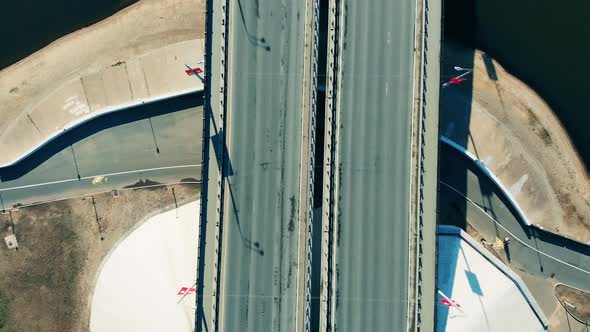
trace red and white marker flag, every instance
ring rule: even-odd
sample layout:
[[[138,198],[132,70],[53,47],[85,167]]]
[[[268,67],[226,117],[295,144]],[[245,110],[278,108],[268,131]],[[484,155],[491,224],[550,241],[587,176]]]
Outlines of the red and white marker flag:
[[[467,80],[467,78],[457,77],[453,77],[446,83],[449,84],[454,84],[456,85],[461,83]]]
[[[449,300],[442,298],[444,299],[440,299],[440,302],[444,305],[448,307],[454,306],[458,308],[462,307],[461,306],[460,304],[453,300],[449,301]]]
[[[438,292],[438,294],[443,298],[439,300],[443,305],[456,308],[458,310],[463,313],[463,310],[462,310],[460,305],[454,300],[451,299],[447,296],[439,289]]]
[[[202,74],[203,72],[203,70],[199,67],[194,68],[185,70],[185,73],[190,76],[195,74],[195,71],[198,74]]]
[[[195,292],[196,292],[196,288],[192,287],[181,287],[177,295],[189,295]]]

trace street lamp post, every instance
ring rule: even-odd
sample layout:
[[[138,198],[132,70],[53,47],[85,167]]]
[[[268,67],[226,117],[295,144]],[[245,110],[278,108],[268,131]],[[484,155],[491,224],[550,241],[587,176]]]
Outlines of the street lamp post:
[[[443,88],[451,84],[458,84],[466,79],[462,78],[468,75],[473,72],[473,68],[465,68],[458,66],[453,66],[454,70],[458,71],[463,72],[465,72],[456,77],[453,77],[450,81],[446,82],[442,85]]]
[[[457,71],[471,71],[474,69],[469,68],[465,68],[458,66],[454,66],[453,68]]]

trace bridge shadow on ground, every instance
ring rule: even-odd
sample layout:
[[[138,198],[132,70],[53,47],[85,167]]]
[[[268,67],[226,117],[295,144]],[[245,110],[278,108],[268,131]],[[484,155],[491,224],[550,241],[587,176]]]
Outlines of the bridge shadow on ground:
[[[470,140],[469,124],[471,119],[473,91],[472,73],[461,76],[467,79],[459,84],[447,84],[443,88],[443,84],[467,72],[463,70],[456,70],[455,66],[471,70],[474,65],[474,50],[468,45],[474,45],[475,37],[474,29],[475,25],[475,3],[469,0],[444,1],[443,14],[443,33],[441,46],[439,120],[439,135],[448,137],[461,146],[466,147]],[[456,226],[464,230],[467,229],[466,215],[467,211],[467,201],[450,200],[443,186],[440,182],[438,186],[437,211],[437,223]],[[437,266],[438,275],[444,276],[443,280],[438,280],[437,288],[448,296],[452,295],[453,291],[457,259],[460,253],[457,245],[444,248],[437,247],[437,251],[440,262],[445,256],[453,259],[445,259],[445,264]],[[439,180],[443,178],[448,171],[454,173],[453,184],[459,190],[464,192],[467,188],[467,177],[466,170],[447,165],[448,158],[444,143],[439,142]],[[436,294],[437,330],[444,330],[449,317],[453,315],[450,308],[441,303],[440,300],[446,300],[440,294]]]
[[[99,116],[67,131],[52,139],[30,154],[12,165],[0,168],[0,180],[3,182],[18,179],[33,170],[53,156],[76,143],[101,131],[114,127],[141,120],[182,110],[203,105],[203,91],[197,92],[161,101],[145,104],[119,111]]]

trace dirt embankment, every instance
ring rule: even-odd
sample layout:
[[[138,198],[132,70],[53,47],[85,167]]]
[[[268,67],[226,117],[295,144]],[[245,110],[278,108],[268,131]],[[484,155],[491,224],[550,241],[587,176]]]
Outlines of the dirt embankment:
[[[496,175],[518,203],[531,223],[540,225],[549,231],[586,243],[590,242],[590,181],[586,170],[569,137],[551,108],[532,89],[509,73],[497,62],[482,52],[447,42],[444,53],[443,67],[446,72],[446,79],[460,74],[453,70],[453,65],[473,66],[473,72],[462,85],[447,87],[442,93],[441,134],[466,147]]]
[[[132,58],[157,48],[187,40],[204,38],[204,22],[205,4],[204,0],[142,0],[98,23],[61,38],[39,51],[11,66],[0,71],[0,119],[12,119],[45,98],[64,83],[75,77],[96,72],[119,61]],[[11,123],[0,120],[0,131],[4,130]]]
[[[116,198],[110,193],[96,195],[92,198],[69,200],[29,207],[0,215],[0,234],[2,238],[12,233],[13,226],[19,245],[19,251],[9,250],[1,241],[0,246],[0,331],[88,331],[91,299],[100,264],[115,244],[151,215],[199,198],[200,187],[195,185],[176,185],[174,192],[169,188],[123,190]]]

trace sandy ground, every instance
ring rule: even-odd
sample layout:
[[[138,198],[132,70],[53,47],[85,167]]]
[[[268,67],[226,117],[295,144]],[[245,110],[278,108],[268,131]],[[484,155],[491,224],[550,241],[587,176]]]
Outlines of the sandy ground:
[[[37,104],[27,106],[17,118],[9,118],[7,114],[3,119],[5,127],[0,133],[0,168],[17,162],[54,138],[79,124],[99,116],[151,102],[202,90],[203,84],[196,76],[185,74],[186,66],[198,67],[196,59],[202,59],[203,38],[184,41],[153,50],[136,58],[122,60],[115,65],[108,66],[95,73],[88,75],[77,75],[53,91]]]
[[[197,243],[197,236],[194,232],[198,229],[199,201],[156,215],[143,223],[116,246],[107,257],[101,270],[93,296],[90,326],[90,331],[193,331],[195,322],[194,318],[195,292],[185,290],[195,288]]]
[[[111,17],[91,26],[61,38],[41,50],[0,72],[0,119],[12,119],[50,94],[74,76],[89,75],[122,60],[136,57],[153,49],[187,40],[201,38],[204,34],[204,17],[205,5],[204,0],[142,0]],[[0,133],[10,123],[0,121]]]
[[[504,70],[497,62],[478,51],[451,44],[445,46],[444,67],[448,70],[443,80],[458,74],[452,70],[452,65],[463,65],[473,63],[473,76],[467,76],[474,85],[450,86],[442,90],[441,134],[466,147],[496,175],[522,208],[531,223],[538,224],[551,231],[585,243],[590,242],[590,179],[569,138],[551,109],[534,91]]]
[[[200,190],[198,186],[176,185],[174,192],[169,188],[124,190],[116,198],[110,193],[95,195],[94,200],[81,198],[24,208],[10,213],[0,214],[0,234],[2,238],[12,232],[8,229],[13,225],[19,244],[19,251],[10,250],[2,243],[0,247],[0,320],[6,331],[88,331],[90,322],[91,302],[101,264],[114,246],[134,229],[152,216],[175,208],[175,202],[180,206],[198,198]]]
[[[555,292],[558,298],[577,319],[585,322],[586,321],[590,322],[590,294],[580,290],[560,284],[555,287]]]

